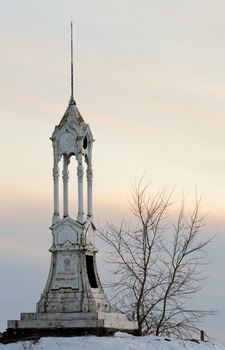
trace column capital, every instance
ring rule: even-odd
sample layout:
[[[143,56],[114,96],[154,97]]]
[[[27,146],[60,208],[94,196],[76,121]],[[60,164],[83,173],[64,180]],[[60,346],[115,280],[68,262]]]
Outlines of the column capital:
[[[54,167],[52,170],[52,172],[54,179],[58,179],[59,177],[59,168],[58,167]]]

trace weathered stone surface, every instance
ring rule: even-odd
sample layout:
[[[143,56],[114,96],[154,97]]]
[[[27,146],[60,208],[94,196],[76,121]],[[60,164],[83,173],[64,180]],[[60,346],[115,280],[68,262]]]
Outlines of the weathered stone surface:
[[[65,218],[51,227],[53,234],[53,244],[50,250],[52,254],[51,266],[46,286],[40,300],[37,305],[37,313],[47,312],[54,313],[71,312],[79,312],[113,311],[107,300],[98,277],[96,263],[96,250],[93,245],[85,243],[86,227],[69,218]],[[91,226],[92,232],[95,226]],[[89,236],[90,234],[90,228],[89,226]]]
[[[59,313],[55,314],[47,313],[35,313],[21,314],[21,320],[17,321],[8,321],[8,329],[44,329],[65,328],[69,329],[76,328],[94,328],[101,327],[110,328],[124,330],[122,329],[132,330],[136,329],[136,325],[126,319],[125,315],[117,312],[111,313],[113,312],[104,313],[101,312],[97,313]]]

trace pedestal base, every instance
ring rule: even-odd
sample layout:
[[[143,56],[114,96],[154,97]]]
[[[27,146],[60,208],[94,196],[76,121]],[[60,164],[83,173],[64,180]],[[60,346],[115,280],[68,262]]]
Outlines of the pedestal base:
[[[5,342],[5,343],[28,339],[39,339],[40,337],[53,336],[58,336],[62,337],[71,336],[94,335],[101,336],[111,335],[118,331],[126,332],[135,335],[137,334],[137,324],[128,320],[125,315],[115,312],[103,313],[105,312],[90,312],[86,313],[21,313],[21,320],[9,320],[7,330],[4,334],[3,338],[0,342]]]
[[[8,320],[8,329],[52,329],[63,328],[67,329],[84,328],[88,329],[91,328],[110,328],[120,330],[129,329],[134,331],[137,327],[136,322],[132,322],[127,319],[125,315],[118,312],[84,312],[80,313],[21,313],[21,320]]]

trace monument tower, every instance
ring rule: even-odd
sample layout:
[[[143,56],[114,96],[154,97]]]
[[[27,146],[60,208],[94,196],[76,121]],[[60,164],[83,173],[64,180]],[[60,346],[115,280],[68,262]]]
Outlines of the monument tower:
[[[55,128],[51,138],[53,150],[54,209],[51,228],[53,239],[53,243],[50,249],[51,255],[51,264],[48,278],[43,292],[37,305],[35,313],[21,313],[21,320],[9,320],[7,332],[22,335],[37,334],[41,335],[92,334],[106,334],[119,330],[135,332],[137,326],[135,322],[128,321],[125,315],[120,313],[111,306],[106,297],[97,273],[95,244],[94,239],[96,230],[93,221],[92,182],[93,175],[92,166],[92,149],[94,140],[89,125],[85,123],[78,109],[74,98],[73,79],[73,53],[72,22],[71,25],[71,94],[68,106],[60,122]],[[69,181],[77,181],[77,213],[72,212],[69,207],[69,195],[74,196],[69,187]],[[58,167],[62,163],[62,176],[63,198],[59,198],[60,175]],[[85,184],[87,188],[87,195],[86,202],[87,213],[84,213],[84,203],[83,188]],[[70,168],[70,162],[71,156],[76,158],[77,169]],[[63,213],[58,212],[60,200],[62,200]],[[86,177],[84,172],[86,167]]]

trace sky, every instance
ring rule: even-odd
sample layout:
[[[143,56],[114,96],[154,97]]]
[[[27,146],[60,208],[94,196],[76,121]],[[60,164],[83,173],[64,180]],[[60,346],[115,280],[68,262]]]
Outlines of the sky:
[[[134,182],[144,174],[146,179],[152,183],[153,191],[164,187],[175,188],[175,197],[179,201],[183,190],[189,207],[194,200],[196,188],[202,199],[202,210],[208,213],[205,236],[217,233],[213,243],[208,249],[209,264],[205,268],[208,277],[196,303],[203,309],[214,308],[219,310],[218,315],[206,321],[204,328],[210,335],[225,343],[225,302],[224,256],[225,242],[225,79],[225,24],[224,20],[225,4],[224,0],[119,0],[94,0],[34,1],[22,0],[6,1],[0,0],[1,7],[0,16],[0,115],[1,127],[0,224],[0,329],[6,328],[6,319],[17,319],[20,312],[33,311],[45,284],[48,272],[50,257],[48,250],[51,244],[50,226],[53,206],[52,179],[52,150],[49,138],[67,108],[70,92],[70,21],[74,21],[75,95],[78,107],[84,119],[91,127],[95,140],[93,152],[94,182],[94,222],[101,225],[110,220],[118,222],[129,214],[128,199]],[[100,274],[105,275],[104,266],[99,265]],[[75,191],[76,183],[70,187]],[[99,262],[103,257],[99,251]],[[71,203],[74,207],[76,212],[76,203]]]

